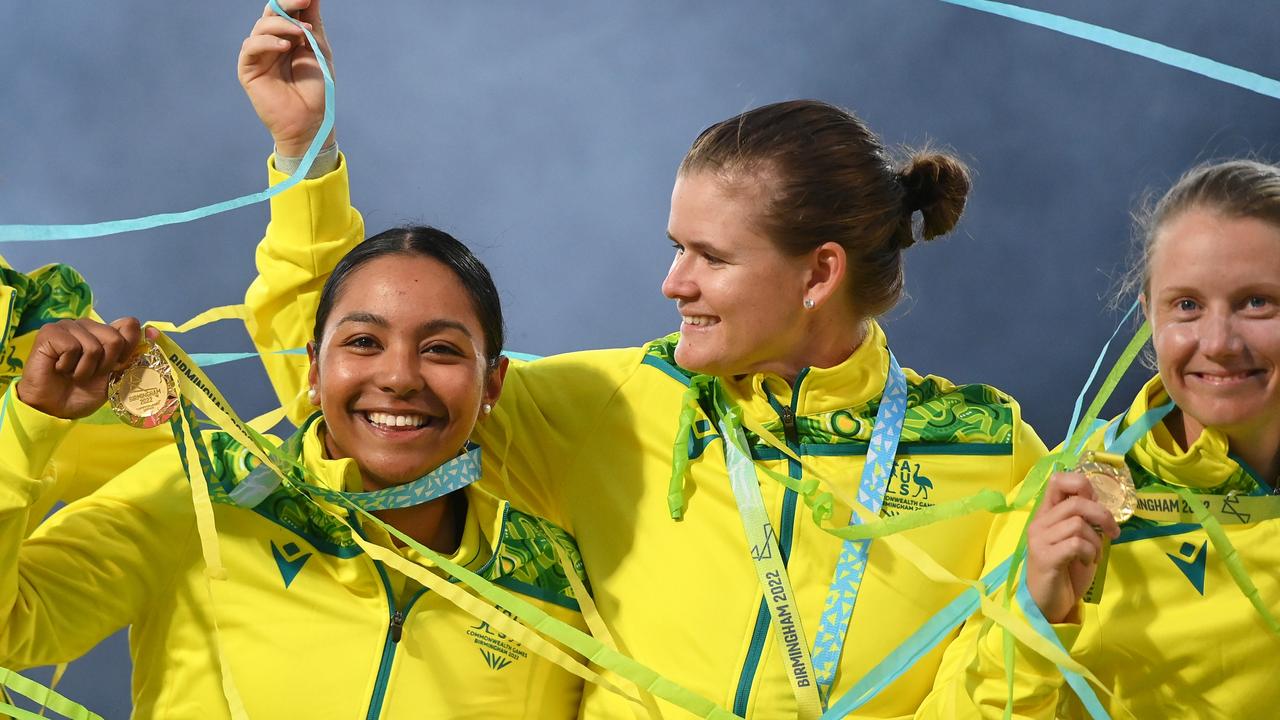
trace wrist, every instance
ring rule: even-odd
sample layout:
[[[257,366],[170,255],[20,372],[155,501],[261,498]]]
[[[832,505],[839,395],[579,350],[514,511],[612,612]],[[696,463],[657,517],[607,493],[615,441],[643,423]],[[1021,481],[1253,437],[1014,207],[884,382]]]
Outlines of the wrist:
[[[306,175],[306,179],[315,179],[331,172],[337,168],[339,163],[339,156],[336,142],[331,141],[322,147]],[[277,144],[275,149],[274,168],[281,173],[291,175],[300,167],[306,148],[296,155],[292,155],[290,151]]]

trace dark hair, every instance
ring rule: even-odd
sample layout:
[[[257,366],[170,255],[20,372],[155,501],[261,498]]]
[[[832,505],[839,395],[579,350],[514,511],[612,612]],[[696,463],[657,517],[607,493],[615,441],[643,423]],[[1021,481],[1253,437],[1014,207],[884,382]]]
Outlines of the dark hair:
[[[1251,218],[1266,222],[1280,229],[1280,167],[1262,162],[1241,159],[1203,164],[1189,170],[1153,205],[1148,202],[1146,208],[1135,214],[1137,245],[1134,259],[1122,284],[1120,295],[1129,297],[1147,290],[1150,278],[1149,267],[1156,237],[1163,226],[1188,210],[1201,209],[1232,218]]]
[[[892,308],[902,294],[903,278],[901,251],[915,243],[914,212],[922,213],[920,235],[927,241],[950,231],[961,217],[970,185],[968,170],[960,160],[946,154],[921,150],[896,168],[875,134],[856,116],[840,108],[815,100],[794,100],[756,108],[707,128],[695,141],[679,167],[682,175],[708,170],[720,176],[729,188],[742,188],[741,180],[758,180],[767,200],[756,221],[783,252],[798,256],[830,241],[842,245],[849,257],[849,284],[856,307],[867,316],[878,316]]]
[[[350,275],[369,261],[389,255],[423,256],[439,261],[452,271],[466,289],[479,320],[485,341],[485,355],[490,365],[496,364],[504,344],[504,324],[499,295],[488,269],[466,246],[448,233],[432,227],[410,225],[390,229],[369,238],[352,249],[339,261],[323,287],[318,304],[313,332],[314,341],[319,345],[332,306]]]

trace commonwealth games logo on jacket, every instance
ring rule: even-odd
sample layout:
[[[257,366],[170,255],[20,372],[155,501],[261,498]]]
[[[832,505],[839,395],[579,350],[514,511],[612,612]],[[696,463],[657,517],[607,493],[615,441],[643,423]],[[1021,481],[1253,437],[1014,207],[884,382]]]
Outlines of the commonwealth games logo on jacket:
[[[888,485],[883,505],[885,515],[892,515],[902,512],[908,512],[924,508],[931,507],[936,503],[929,498],[935,486],[932,481],[921,469],[920,462],[914,462],[909,459],[902,459],[895,463]]]
[[[481,621],[478,625],[470,627],[467,631],[467,635],[472,638],[480,653],[490,668],[496,671],[501,670],[518,660],[527,657],[527,653],[520,645],[506,635],[493,629],[487,621]],[[503,608],[497,608],[509,617],[513,616]]]

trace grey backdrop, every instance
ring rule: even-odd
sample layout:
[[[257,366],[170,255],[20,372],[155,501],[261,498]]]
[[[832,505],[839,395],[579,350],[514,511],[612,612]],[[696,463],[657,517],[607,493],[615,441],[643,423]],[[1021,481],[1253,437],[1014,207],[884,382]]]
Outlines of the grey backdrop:
[[[888,334],[903,364],[958,380],[991,382],[1016,395],[1050,446],[1062,436],[1077,389],[1116,318],[1101,302],[1129,247],[1129,210],[1145,189],[1162,189],[1196,160],[1250,153],[1276,159],[1277,101],[1082,41],[930,0],[814,0],[794,3],[651,0],[640,2],[339,3],[329,0],[325,17],[337,57],[339,141],[350,160],[353,194],[371,233],[412,218],[445,227],[476,248],[494,271],[506,302],[512,349],[540,353],[639,343],[674,329],[678,318],[658,289],[672,254],[664,233],[672,174],[686,147],[703,127],[752,106],[788,98],[817,97],[853,108],[891,144],[932,141],[955,148],[978,172],[970,205],[958,233],[908,253],[909,297],[887,320]],[[0,9],[0,138],[0,224],[85,222],[185,209],[260,189],[269,142],[234,80],[235,52],[262,7],[255,1],[158,4],[121,0],[90,4],[5,2]],[[56,243],[3,245],[0,250],[19,270],[65,260],[89,277],[103,315],[179,320],[214,305],[238,302],[253,274],[252,255],[267,214],[259,205],[197,223],[124,236]],[[1135,34],[1267,75],[1280,74],[1280,13],[1273,1],[1051,0],[1033,6]],[[122,634],[71,667],[64,690],[109,718],[128,714],[128,663]],[[266,377],[249,361],[213,373],[244,415],[269,409]],[[189,335],[183,342],[192,353],[250,349],[240,328],[226,324]]]

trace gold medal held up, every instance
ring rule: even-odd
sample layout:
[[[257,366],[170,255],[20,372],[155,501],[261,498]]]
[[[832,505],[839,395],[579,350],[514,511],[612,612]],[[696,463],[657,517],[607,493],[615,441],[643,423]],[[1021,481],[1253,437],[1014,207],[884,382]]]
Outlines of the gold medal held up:
[[[179,404],[177,387],[170,367],[164,356],[155,345],[147,343],[139,348],[143,350],[135,354],[129,366],[112,374],[108,387],[108,400],[115,414],[124,422],[134,427],[148,429],[168,421],[177,409]]]
[[[1117,523],[1123,523],[1133,516],[1136,508],[1136,491],[1132,476],[1122,456],[1098,451],[1087,451],[1073,471],[1084,474],[1092,486],[1098,502],[1107,508]]]

